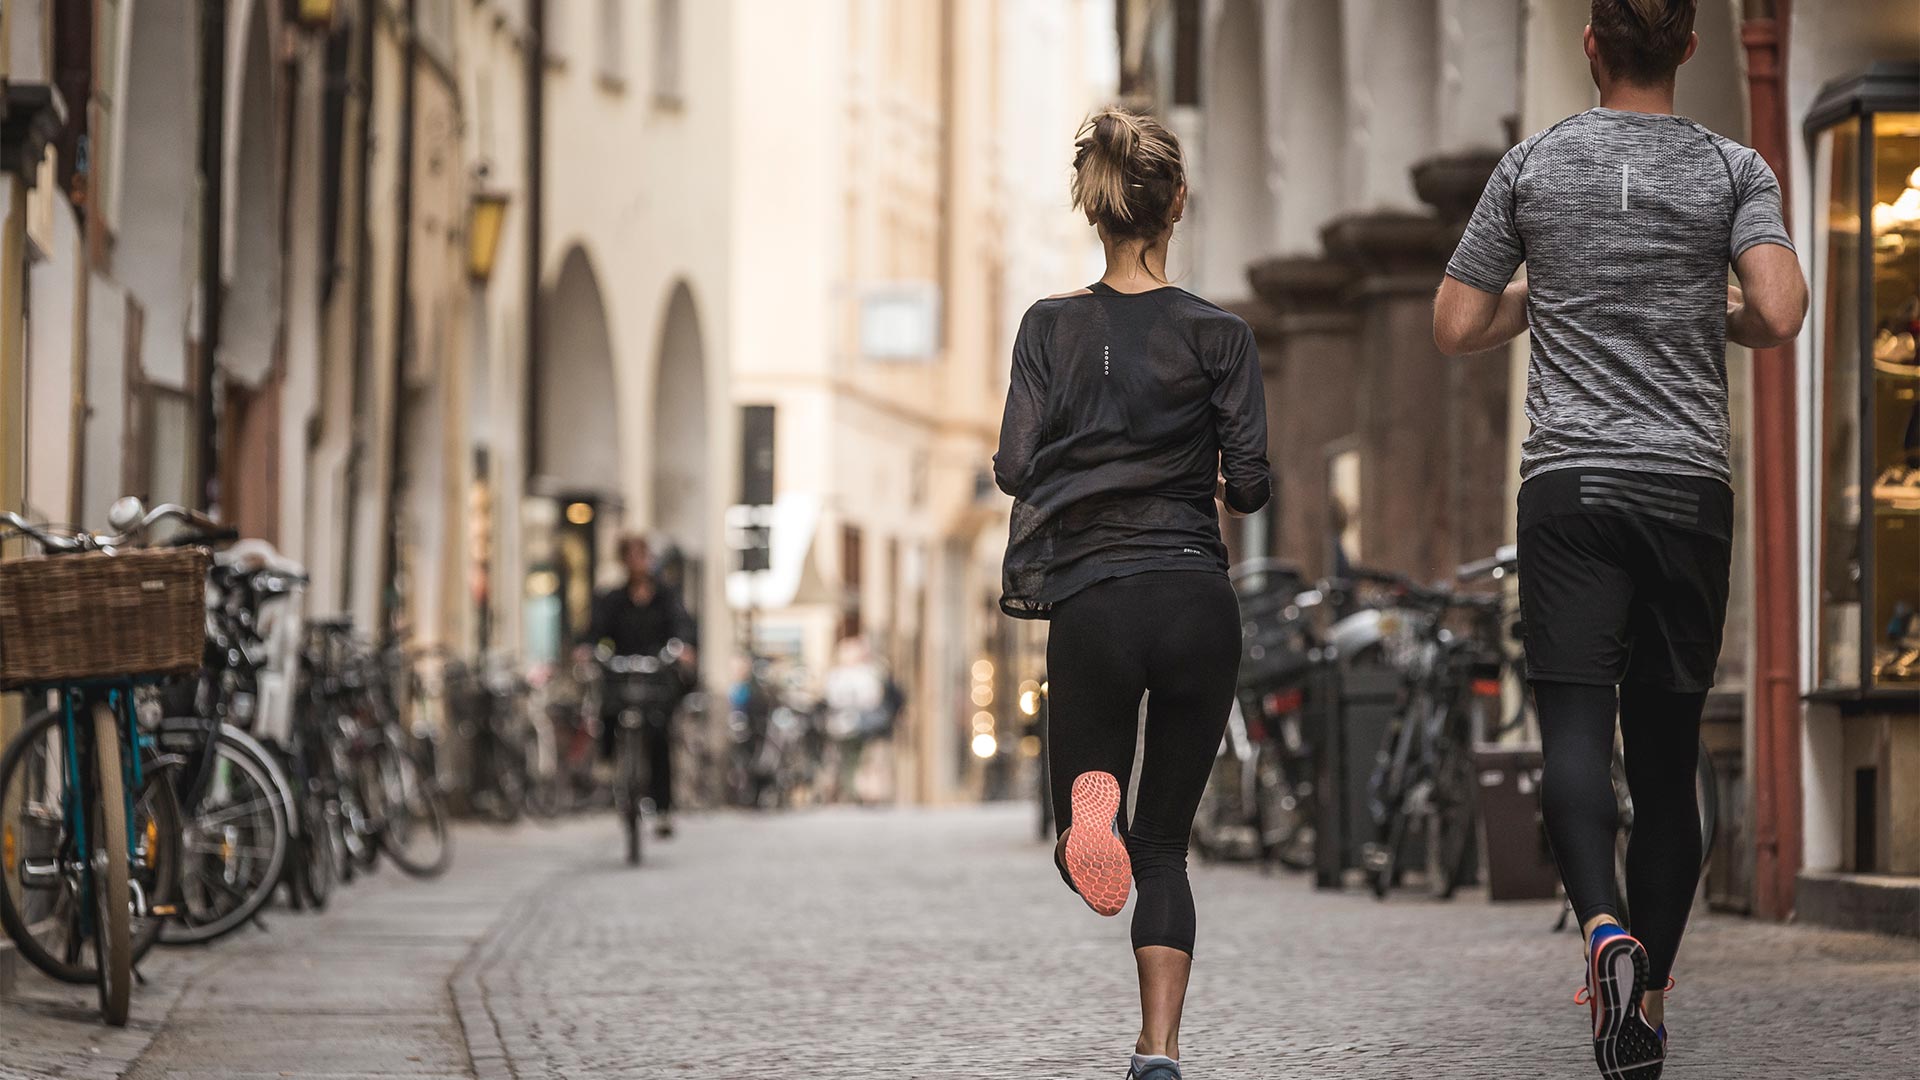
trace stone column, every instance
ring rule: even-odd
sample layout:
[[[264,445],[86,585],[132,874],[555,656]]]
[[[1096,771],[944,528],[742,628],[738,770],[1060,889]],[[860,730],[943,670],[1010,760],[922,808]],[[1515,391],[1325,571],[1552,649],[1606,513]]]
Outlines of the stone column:
[[[1256,295],[1271,311],[1268,336],[1260,343],[1268,397],[1269,450],[1276,478],[1276,556],[1297,562],[1309,578],[1332,572],[1327,453],[1330,445],[1356,432],[1358,381],[1356,334],[1360,322],[1344,297],[1353,277],[1346,265],[1321,255],[1262,259],[1249,267],[1249,280]]]
[[[1507,540],[1514,508],[1508,492],[1509,441],[1524,437],[1524,431],[1512,431],[1509,419],[1510,384],[1509,347],[1503,347],[1447,361],[1453,525],[1451,547],[1459,562],[1489,555]],[[1493,151],[1464,151],[1431,159],[1414,168],[1415,191],[1436,211],[1441,231],[1441,273],[1501,154]]]
[[[1360,520],[1364,563],[1430,580],[1450,572],[1455,563],[1452,449],[1453,411],[1448,363],[1431,343],[1431,299],[1441,273],[1446,227],[1429,215],[1391,210],[1338,217],[1322,231],[1327,252],[1353,273],[1347,301],[1357,317],[1357,427],[1362,460]]]

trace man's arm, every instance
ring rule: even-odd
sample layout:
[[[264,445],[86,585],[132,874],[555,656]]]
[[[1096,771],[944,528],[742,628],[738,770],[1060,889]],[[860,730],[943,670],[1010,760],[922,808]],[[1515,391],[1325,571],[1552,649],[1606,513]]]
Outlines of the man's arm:
[[[1769,242],[1753,245],[1735,259],[1734,268],[1741,285],[1729,288],[1726,328],[1728,340],[1755,349],[1770,348],[1792,340],[1798,335],[1808,308],[1808,289],[1798,260],[1793,250]]]
[[[1435,344],[1444,355],[1457,356],[1487,350],[1511,340],[1527,329],[1528,284],[1524,281],[1508,283],[1500,293],[1487,292],[1449,276],[1443,278],[1434,302],[1433,331]]]
[[[1526,328],[1527,283],[1512,280],[1525,259],[1525,247],[1515,215],[1520,172],[1533,139],[1509,149],[1490,176],[1449,263],[1434,302],[1433,341],[1444,355],[1455,356],[1486,350],[1513,338]]]

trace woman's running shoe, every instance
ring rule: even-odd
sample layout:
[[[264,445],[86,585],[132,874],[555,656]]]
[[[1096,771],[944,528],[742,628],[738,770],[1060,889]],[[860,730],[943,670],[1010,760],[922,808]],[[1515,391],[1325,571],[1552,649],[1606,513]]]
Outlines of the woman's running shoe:
[[[1639,1004],[1647,986],[1650,961],[1640,941],[1614,927],[1603,927],[1591,945],[1587,986],[1576,998],[1576,1002],[1590,1005],[1593,1020],[1596,1063],[1606,1080],[1659,1080],[1666,1050],[1663,1035],[1648,1024]]]
[[[1183,1080],[1177,1060],[1162,1056],[1150,1057],[1136,1056],[1128,1071],[1127,1080]]]
[[[1125,906],[1131,887],[1131,861],[1118,825],[1121,796],[1118,782],[1111,773],[1087,771],[1075,779],[1071,790],[1072,822],[1061,845],[1057,846],[1057,857],[1071,886],[1093,910],[1104,916],[1114,916]]]

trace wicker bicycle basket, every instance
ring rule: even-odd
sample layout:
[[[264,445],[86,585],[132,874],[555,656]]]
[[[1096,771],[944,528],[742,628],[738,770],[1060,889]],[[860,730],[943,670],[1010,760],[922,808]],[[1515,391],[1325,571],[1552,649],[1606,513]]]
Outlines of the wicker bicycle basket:
[[[204,651],[206,579],[210,558],[203,548],[129,550],[119,554],[89,553],[0,561],[0,688],[90,679],[186,673],[200,668]]]

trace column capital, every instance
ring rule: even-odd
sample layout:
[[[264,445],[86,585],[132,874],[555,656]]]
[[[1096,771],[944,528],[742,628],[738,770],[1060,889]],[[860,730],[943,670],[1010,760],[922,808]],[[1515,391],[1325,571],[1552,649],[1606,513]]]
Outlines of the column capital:
[[[1503,152],[1488,150],[1468,150],[1430,157],[1414,165],[1412,171],[1414,188],[1421,200],[1434,208],[1441,220],[1456,229],[1462,227],[1470,216],[1489,178],[1503,156]]]
[[[1349,296],[1388,292],[1429,291],[1435,287],[1450,248],[1450,230],[1432,215],[1393,211],[1377,211],[1344,215],[1329,222],[1322,230],[1322,240],[1330,256],[1350,267],[1356,276]]]
[[[1301,256],[1275,256],[1257,261],[1248,267],[1247,276],[1255,294],[1276,316],[1277,329],[1282,333],[1310,330],[1350,330],[1354,324],[1354,313],[1346,301],[1347,291],[1354,282],[1351,267],[1324,255]]]

